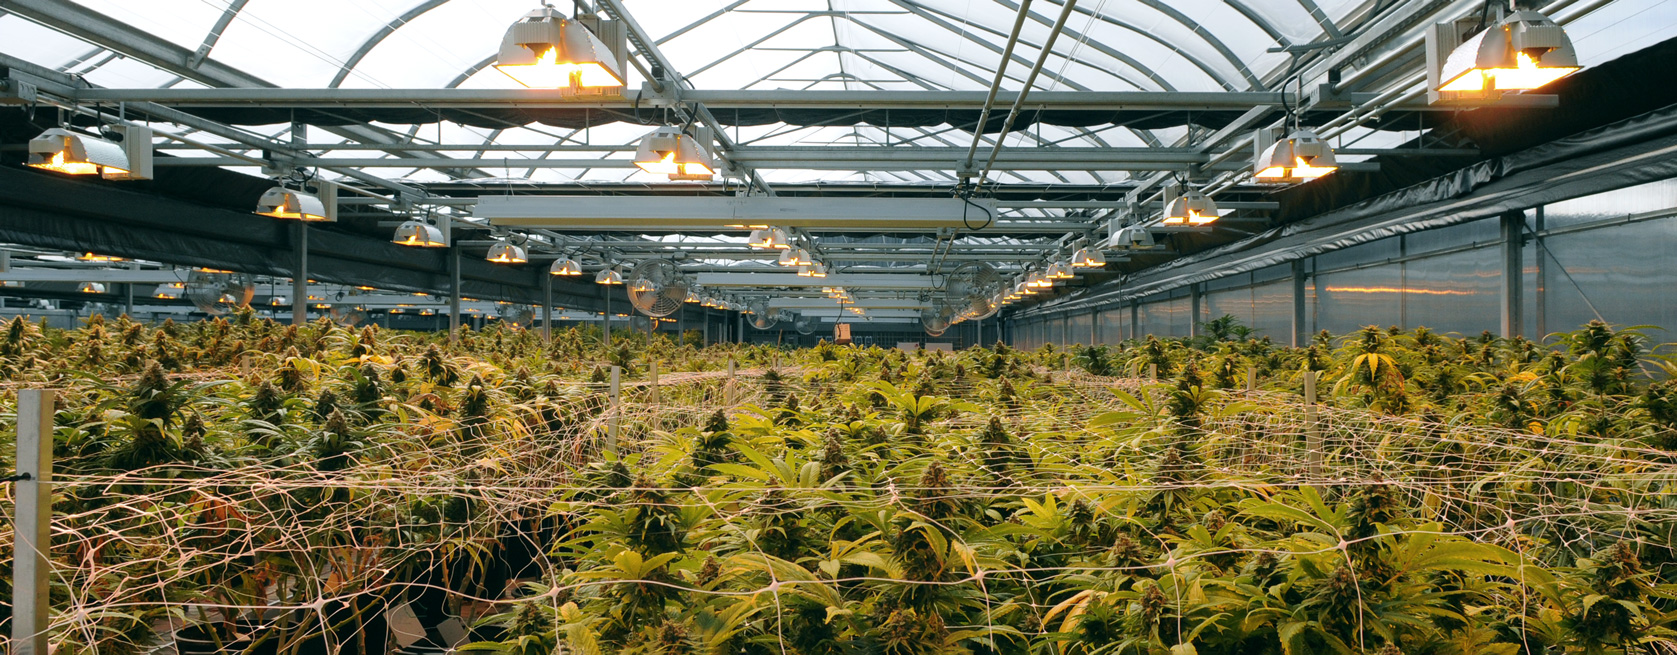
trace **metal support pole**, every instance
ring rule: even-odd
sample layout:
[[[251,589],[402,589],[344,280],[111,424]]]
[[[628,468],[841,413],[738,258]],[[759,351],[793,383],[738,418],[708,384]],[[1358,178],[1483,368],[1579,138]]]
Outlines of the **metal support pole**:
[[[707,346],[711,344],[710,330],[712,321],[711,315],[708,309],[701,312],[703,318],[702,331],[702,345]]]
[[[1523,212],[1508,212],[1501,216],[1503,251],[1502,283],[1500,288],[1501,302],[1500,335],[1505,338],[1520,336],[1522,331],[1522,289],[1523,265],[1522,248],[1524,221]]]
[[[737,313],[737,333],[736,331],[737,343],[741,344],[745,343],[744,334],[745,336],[745,324],[744,313],[742,312]]]
[[[1309,333],[1307,309],[1305,260],[1301,259],[1291,262],[1293,297],[1292,337],[1291,342],[1292,347],[1304,347],[1309,341]]]
[[[294,247],[295,263],[293,272],[292,324],[300,326],[308,322],[308,228],[305,221],[297,221],[294,228]]]
[[[1319,479],[1322,473],[1324,455],[1322,437],[1318,423],[1317,400],[1317,372],[1306,370],[1304,374],[1305,431],[1308,471],[1313,478]]]
[[[604,302],[603,342],[605,346],[609,348],[611,344],[611,323],[613,317],[611,311],[611,285],[601,285],[603,290]]]
[[[451,344],[457,342],[460,328],[461,312],[461,294],[462,296],[460,246],[450,243],[450,267],[451,285],[449,335]]]
[[[1547,306],[1547,254],[1542,247],[1541,238],[1537,235],[1542,233],[1545,228],[1545,214],[1543,206],[1537,206],[1535,210],[1533,230],[1533,238],[1539,240],[1534,250],[1534,256],[1536,267],[1534,296],[1535,295],[1535,330],[1534,338],[1541,339],[1548,334],[1546,322]]]
[[[16,468],[18,475],[27,477],[14,482],[15,507],[11,652],[15,655],[45,655],[49,652],[47,628],[50,615],[49,594],[50,561],[49,557],[52,484],[52,441],[55,392],[50,390],[27,389],[18,391],[17,413]]]
[[[1141,336],[1139,322],[1139,300],[1132,300],[1130,306],[1130,339],[1139,339]]]
[[[553,275],[549,274],[543,274],[543,282],[544,300],[542,310],[542,336],[544,343],[551,343],[552,337],[552,295]]]
[[[1200,326],[1203,321],[1202,312],[1202,306],[1201,285],[1197,283],[1190,285],[1190,294],[1191,316],[1189,328],[1189,337],[1192,338],[1199,336]]]
[[[621,370],[620,366],[612,365],[610,373],[610,399],[611,409],[609,417],[607,439],[607,451],[615,454],[618,449],[619,430],[622,407],[621,400]]]

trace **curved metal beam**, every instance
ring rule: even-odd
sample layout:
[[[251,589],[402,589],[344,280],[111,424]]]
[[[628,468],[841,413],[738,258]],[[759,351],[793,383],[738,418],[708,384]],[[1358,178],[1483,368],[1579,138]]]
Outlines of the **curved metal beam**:
[[[448,1],[449,0],[426,0],[419,5],[409,10],[388,23],[363,42],[357,49],[340,67],[338,72],[328,86],[330,88],[337,88],[360,62],[373,49],[400,27]]]
[[[478,72],[494,63],[498,58],[498,52],[490,55],[467,69],[447,84],[444,88],[456,88]]]
[[[232,0],[222,15],[207,34],[203,42],[193,54],[187,63],[188,67],[195,69],[199,67],[214,48],[222,34],[249,0]]]
[[[1141,0],[1142,3],[1165,14],[1197,35],[1216,50],[1240,72],[1254,90],[1268,90],[1262,81],[1250,70],[1245,61],[1236,55],[1211,31],[1179,10],[1159,0]]]
[[[1205,73],[1228,91],[1240,90],[1235,83],[1198,56],[1130,22],[1118,19],[1077,6],[1075,11],[1134,33],[1141,37],[1154,42],[1180,55]],[[1008,0],[994,0],[997,4],[1017,10],[1018,3]],[[1031,11],[1032,18],[1043,24],[1053,24],[1049,19]],[[1050,3],[1064,5],[1067,0],[1046,0]]]
[[[1150,68],[1124,53],[1092,40],[1085,40],[1087,45],[1122,62],[1141,73],[1163,90],[1174,91],[1174,86]],[[942,19],[961,20],[938,9],[925,6],[911,0],[890,0],[895,4],[947,30],[960,34],[962,30]],[[1010,35],[983,24],[968,22],[964,24],[1005,39]],[[1145,86],[1115,71],[1102,71],[1139,90],[1145,90]],[[987,41],[968,38],[972,41],[996,52],[1000,51],[999,47]],[[1068,28],[1064,31],[1075,39],[1084,40],[1081,34]],[[1040,49],[1040,44],[1033,44],[1022,35],[1018,42]],[[1015,60],[1026,65],[1031,63],[1016,55]]]
[[[1324,30],[1330,38],[1341,38],[1343,34],[1319,6],[1312,0],[1298,0],[1299,4],[1313,17]]]
[[[1241,0],[1224,0],[1224,2],[1262,30],[1274,40],[1284,47],[1292,44],[1291,40],[1279,31],[1272,23]]]

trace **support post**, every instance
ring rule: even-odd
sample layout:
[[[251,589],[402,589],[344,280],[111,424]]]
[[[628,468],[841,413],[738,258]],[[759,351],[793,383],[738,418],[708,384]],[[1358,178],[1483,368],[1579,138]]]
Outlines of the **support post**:
[[[1321,479],[1324,456],[1322,436],[1318,422],[1317,399],[1317,372],[1306,370],[1304,374],[1304,390],[1305,436],[1308,471],[1312,478]]]
[[[1533,238],[1536,243],[1534,247],[1534,256],[1536,267],[1534,296],[1535,300],[1534,314],[1536,331],[1532,338],[1541,339],[1548,334],[1546,322],[1547,306],[1547,269],[1546,262],[1548,255],[1542,245],[1541,234],[1545,229],[1545,217],[1544,206],[1535,207]]]
[[[1249,393],[1256,391],[1256,384],[1257,372],[1255,367],[1248,367],[1246,374],[1246,385],[1245,390]]]
[[[292,325],[301,326],[307,323],[308,305],[308,227],[305,221],[296,221],[294,228],[294,248],[295,262],[293,271]]]
[[[1202,319],[1202,303],[1201,286],[1198,282],[1189,286],[1190,294],[1191,316],[1189,328],[1189,337],[1192,338],[1199,336]]]
[[[609,392],[611,409],[608,421],[607,446],[607,451],[615,454],[618,450],[620,419],[622,409],[621,398],[621,370],[620,366],[612,365],[610,373],[610,388]]]
[[[737,312],[737,323],[736,342],[741,344],[745,343],[744,335],[745,333],[745,321],[743,312]]]
[[[542,337],[545,344],[550,344],[552,339],[552,329],[551,325],[552,317],[552,296],[553,274],[543,273],[543,282],[544,300],[542,308]]]
[[[609,348],[611,344],[611,324],[613,316],[611,310],[611,285],[600,285],[603,290],[604,302],[603,341],[605,346]]]
[[[1500,336],[1507,338],[1520,336],[1522,329],[1522,289],[1523,265],[1522,248],[1524,220],[1524,212],[1508,212],[1501,215],[1503,250],[1502,284],[1500,288],[1501,302]]]
[[[1149,363],[1147,369],[1147,376],[1150,381],[1157,381],[1158,379],[1157,363]]]
[[[52,441],[55,392],[50,390],[27,389],[18,391],[17,413],[16,468],[19,476],[29,476],[14,483],[15,498],[13,567],[12,650],[13,655],[48,655],[48,638],[50,561],[49,557],[52,484]]]
[[[1293,297],[1292,338],[1291,343],[1292,347],[1303,347],[1308,343],[1309,331],[1307,309],[1305,260],[1301,259],[1291,262]]]
[[[1139,300],[1132,300],[1130,306],[1130,339],[1138,339],[1141,337],[1139,323]]]
[[[457,343],[459,335],[461,315],[461,267],[460,246],[452,243],[449,247],[450,253],[450,266],[451,286],[449,332],[450,343]]]

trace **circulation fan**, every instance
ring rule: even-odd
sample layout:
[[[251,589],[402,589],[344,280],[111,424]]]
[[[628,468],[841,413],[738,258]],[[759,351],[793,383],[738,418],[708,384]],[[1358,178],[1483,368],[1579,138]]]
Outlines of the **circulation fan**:
[[[526,328],[533,323],[535,316],[533,308],[527,305],[515,304],[499,304],[497,310],[497,316],[504,324],[520,328]]]
[[[367,321],[368,315],[363,306],[350,302],[339,302],[332,305],[328,311],[328,316],[333,322],[346,327],[358,325]]]
[[[778,315],[770,311],[767,306],[767,300],[759,298],[748,302],[745,310],[749,317],[749,322],[755,329],[766,330],[771,328],[778,323]]]
[[[631,315],[628,320],[629,329],[632,331],[641,332],[652,330],[654,325],[648,317],[637,315]]]
[[[1000,309],[994,298],[1008,282],[992,265],[982,262],[968,262],[958,267],[945,278],[944,288],[947,301],[954,313],[958,313],[970,319],[982,319],[993,315]]]
[[[689,283],[676,264],[666,259],[650,259],[636,264],[625,283],[631,303],[641,314],[652,317],[665,317],[679,311],[687,298]]]
[[[799,314],[792,322],[794,328],[798,334],[807,336],[814,333],[815,329],[815,319],[811,317]]]
[[[194,270],[188,276],[182,295],[194,304],[197,309],[211,315],[222,315],[249,305],[254,296],[255,288],[253,276],[228,271]]]
[[[935,337],[940,336],[950,327],[954,311],[947,303],[940,301],[933,301],[930,305],[922,309],[920,319],[923,327],[928,335]]]

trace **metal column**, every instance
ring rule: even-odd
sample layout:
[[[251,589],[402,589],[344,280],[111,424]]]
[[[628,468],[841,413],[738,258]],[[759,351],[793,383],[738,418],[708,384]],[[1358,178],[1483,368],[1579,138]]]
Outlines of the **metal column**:
[[[1523,212],[1508,212],[1501,216],[1503,251],[1502,283],[1500,288],[1501,308],[1500,335],[1505,338],[1520,336],[1522,329],[1522,290],[1521,285],[1523,274],[1522,248],[1524,217]]]
[[[544,343],[550,343],[552,338],[552,329],[551,325],[552,319],[552,296],[553,274],[547,273],[543,275],[543,283],[544,299],[542,313],[543,328],[542,329],[542,336]]]
[[[292,324],[300,326],[307,323],[308,301],[308,227],[306,221],[297,221],[295,225],[293,246],[295,259],[293,272]]]
[[[450,243],[450,260],[451,290],[449,331],[451,344],[457,341],[460,327],[461,311],[461,269],[460,246]]]
[[[603,344],[608,347],[611,345],[611,324],[613,316],[611,310],[611,285],[600,285],[604,299]]]
[[[1292,274],[1293,294],[1292,347],[1302,347],[1308,343],[1309,335],[1308,316],[1306,310],[1306,277],[1305,260],[1301,259],[1291,262]]]
[[[1130,339],[1141,339],[1139,324],[1139,300],[1132,300],[1130,306]]]
[[[1535,210],[1533,230],[1533,238],[1536,243],[1534,254],[1536,266],[1534,295],[1535,299],[1535,333],[1532,337],[1540,339],[1548,334],[1546,322],[1547,304],[1547,290],[1546,286],[1547,268],[1545,263],[1548,258],[1547,253],[1542,246],[1541,234],[1545,229],[1545,214],[1543,206],[1537,206]]]
[[[1189,337],[1191,338],[1199,336],[1200,328],[1202,321],[1202,303],[1201,286],[1198,282],[1190,285],[1190,295],[1191,315],[1189,329]]]

